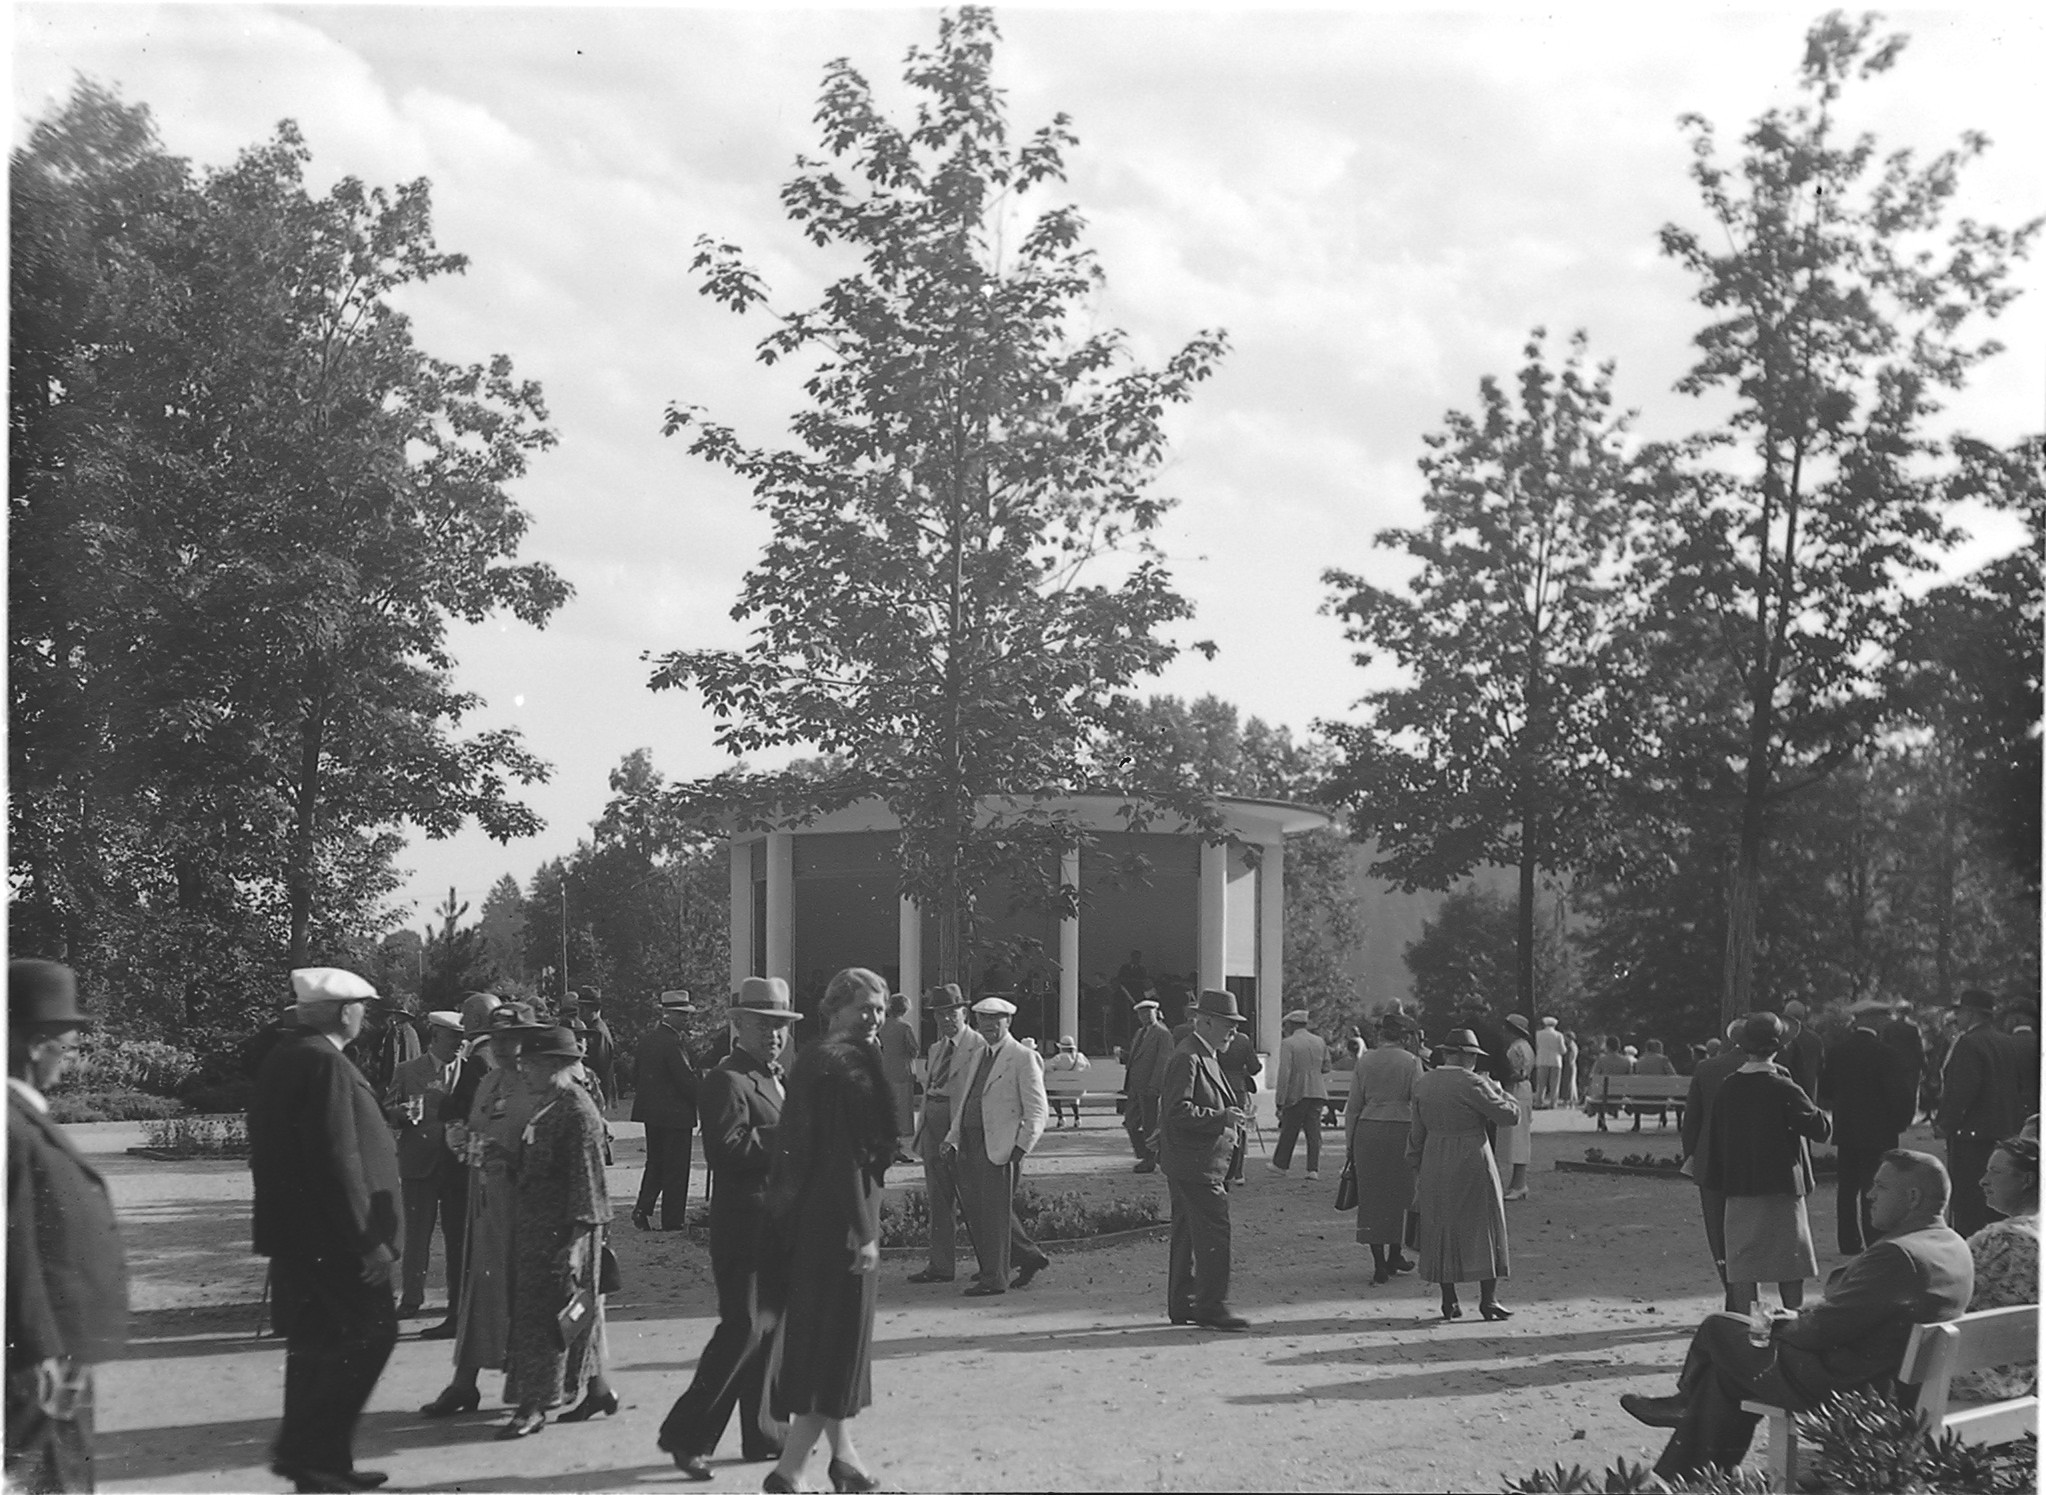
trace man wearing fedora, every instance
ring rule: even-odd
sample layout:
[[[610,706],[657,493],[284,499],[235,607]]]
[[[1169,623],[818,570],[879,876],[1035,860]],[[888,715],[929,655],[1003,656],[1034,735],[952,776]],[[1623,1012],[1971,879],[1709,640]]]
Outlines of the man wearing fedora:
[[[1219,1330],[1240,1331],[1248,1324],[1228,1304],[1231,1263],[1231,1220],[1225,1181],[1247,1117],[1220,1065],[1219,1056],[1243,1020],[1233,993],[1204,989],[1191,1009],[1191,1029],[1169,1058],[1160,1101],[1160,1163],[1167,1180],[1172,1212],[1168,1282],[1168,1317],[1173,1324],[1195,1324]]]
[[[741,1456],[747,1463],[779,1459],[782,1450],[761,1419],[764,1381],[770,1338],[755,1331],[752,1314],[763,1203],[784,1096],[779,1058],[800,1015],[792,1008],[787,983],[779,978],[746,977],[728,1011],[732,1051],[698,1083],[698,1102],[706,1159],[713,1177],[709,1249],[719,1302],[719,1322],[700,1357],[694,1377],[662,1423],[657,1443],[688,1479],[706,1482],[714,1477],[709,1462],[736,1406],[741,1416]]]
[[[1279,1119],[1278,1138],[1268,1166],[1276,1173],[1287,1173],[1295,1146],[1304,1131],[1306,1140],[1306,1179],[1315,1180],[1319,1177],[1322,1115],[1328,1100],[1324,1075],[1329,1066],[1326,1044],[1312,1031],[1309,1011],[1300,1007],[1284,1014],[1275,1088]]]
[[[382,1485],[383,1473],[355,1469],[351,1447],[355,1426],[398,1338],[391,1277],[402,1250],[401,1180],[396,1147],[375,1092],[341,1050],[361,1031],[366,1005],[378,1000],[373,986],[351,972],[318,966],[290,973],[302,1033],[274,1047],[259,1073],[248,1116],[254,1195],[254,1247],[271,1261],[272,1320],[287,1343],[282,1422],[274,1448],[272,1469],[303,1491],[362,1490]]]
[[[698,1074],[684,1041],[683,1022],[696,1009],[687,990],[668,990],[660,993],[660,1021],[640,1039],[634,1054],[636,1092],[630,1119],[645,1124],[646,1162],[632,1220],[638,1229],[651,1229],[653,1209],[659,1202],[661,1230],[680,1230],[684,1225],[697,1113]]]
[[[1159,1118],[1159,1102],[1166,1068],[1175,1047],[1171,1033],[1162,1021],[1160,1003],[1148,996],[1136,1003],[1133,1010],[1136,1027],[1127,1050],[1125,1086],[1125,1123],[1137,1161],[1134,1172],[1149,1173],[1158,1169],[1156,1142]]]
[[[1952,1190],[1951,1217],[1955,1230],[1968,1237],[1997,1217],[1982,1194],[1981,1179],[1997,1140],[2016,1133],[2026,1118],[2018,1109],[2021,1089],[2017,1044],[1996,1026],[1996,1000],[1984,990],[1964,990],[1950,1010],[1957,1032],[1945,1061],[1934,1132],[1945,1139]]]
[[[1021,1162],[1039,1142],[1048,1120],[1048,1103],[1039,1053],[1013,1037],[1008,1030],[1017,1008],[1004,997],[989,995],[973,1005],[984,1046],[967,1060],[945,1146],[956,1159],[958,1186],[980,1270],[968,1296],[996,1295],[1028,1285],[1050,1262],[1023,1230],[1013,1208]],[[1008,1276],[1012,1260],[1019,1262],[1014,1280]]]
[[[94,1023],[78,1006],[74,975],[68,966],[23,958],[9,962],[8,1186],[6,1236],[7,1362],[5,1472],[9,1489],[61,1491],[92,1490],[92,1367],[116,1357],[125,1343],[127,1291],[123,1250],[105,1181],[50,1118],[44,1094],[60,1077],[78,1030]]]
[[[1898,1052],[1884,1044],[1875,1025],[1889,1004],[1868,998],[1848,1008],[1854,1027],[1825,1053],[1814,1100],[1832,1114],[1832,1140],[1837,1156],[1837,1242],[1842,1255],[1857,1255],[1873,1237],[1867,1192],[1883,1156],[1898,1146],[1915,1113],[1916,1091],[1914,1080]]]
[[[592,985],[578,990],[575,1016],[585,1030],[584,1067],[595,1082],[600,1111],[608,1107],[617,1097],[614,1075],[616,1048],[614,1035],[603,1013],[603,1000],[600,990]]]
[[[424,1331],[421,1338],[452,1338],[460,1300],[463,1242],[467,1205],[467,1169],[447,1146],[443,1104],[455,1092],[461,1065],[463,1022],[459,1011],[434,1011],[426,1014],[429,1050],[398,1065],[383,1099],[386,1116],[395,1130],[403,1197],[405,1246],[397,1314],[401,1320],[421,1313],[437,1219],[444,1240],[449,1307],[443,1324]]]
[[[934,1015],[938,1033],[926,1056],[924,1101],[914,1141],[923,1165],[931,1224],[929,1259],[926,1266],[906,1279],[917,1284],[954,1281],[956,1273],[956,1221],[963,1216],[957,1177],[958,1161],[945,1151],[953,1119],[955,1098],[972,1073],[974,1057],[987,1046],[979,1034],[964,1023],[966,1007],[958,985],[949,982],[925,992],[924,1007]]]

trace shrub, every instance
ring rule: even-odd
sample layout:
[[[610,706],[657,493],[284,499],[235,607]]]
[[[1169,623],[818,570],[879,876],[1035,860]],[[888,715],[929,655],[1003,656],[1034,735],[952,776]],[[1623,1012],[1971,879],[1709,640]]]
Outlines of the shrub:
[[[192,1052],[168,1043],[125,1039],[97,1028],[81,1032],[79,1046],[68,1061],[58,1089],[97,1090],[132,1090],[165,1097],[174,1095],[178,1087],[197,1073],[200,1061]]]
[[[1044,1194],[1025,1185],[1016,1191],[1016,1212],[1028,1234],[1041,1241],[1073,1240],[1119,1232],[1159,1222],[1161,1214],[1157,1201],[1152,1197],[1116,1198],[1105,1203],[1090,1203],[1077,1193]],[[880,1244],[886,1247],[923,1247],[930,1243],[931,1227],[927,1195],[920,1192],[908,1193],[899,1201],[883,1202]]]
[[[144,1144],[151,1148],[172,1153],[181,1157],[239,1155],[246,1152],[248,1141],[244,1122],[240,1117],[218,1116],[179,1116],[148,1122],[144,1129]]]
[[[1863,1495],[2027,1495],[2035,1489],[2038,1447],[2035,1435],[1998,1447],[1971,1447],[1949,1432],[1936,1443],[1922,1431],[1913,1413],[1873,1390],[1836,1395],[1815,1411],[1796,1415],[1802,1450],[1799,1481],[1804,1492],[1854,1492]],[[1706,1471],[1673,1483],[1661,1481],[1646,1467],[1619,1460],[1598,1476],[1577,1465],[1538,1470],[1503,1487],[1507,1495],[1628,1495],[1665,1489],[1690,1495],[1767,1495],[1771,1487],[1766,1472],[1748,1466],[1729,1471]]]
[[[59,1124],[68,1125],[114,1121],[150,1120],[181,1115],[185,1107],[178,1101],[129,1089],[59,1090],[48,1096],[51,1119]]]
[[[254,1089],[254,1081],[245,1077],[235,1077],[218,1083],[189,1083],[180,1090],[179,1097],[191,1111],[206,1114],[238,1114],[246,1112]]]

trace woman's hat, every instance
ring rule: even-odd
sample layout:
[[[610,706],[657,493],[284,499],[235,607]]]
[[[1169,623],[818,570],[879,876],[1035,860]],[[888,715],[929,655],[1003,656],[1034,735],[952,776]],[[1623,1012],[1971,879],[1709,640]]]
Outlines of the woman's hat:
[[[503,1005],[502,999],[491,993],[478,992],[465,996],[460,1009],[463,1029],[467,1034],[477,1034],[488,1030],[492,1025],[492,1014]]]
[[[1157,1000],[1149,998],[1133,1003],[1133,1011],[1140,1011],[1146,1009],[1159,1009],[1161,1004]]]
[[[84,1013],[78,1004],[75,977],[68,965],[37,959],[10,960],[8,978],[8,1006],[10,1026],[82,1027],[95,1025],[97,1020]]]
[[[1505,1023],[1514,1028],[1524,1036],[1532,1036],[1532,1026],[1529,1021],[1524,1015],[1517,1013],[1506,1015]]]
[[[1744,1051],[1752,1053],[1774,1053],[1780,1048],[1783,1040],[1783,1023],[1775,1013],[1762,1012],[1751,1014],[1742,1024],[1736,1041]]]
[[[519,1033],[544,1031],[547,1026],[539,1022],[533,1004],[521,1000],[501,1003],[485,1015],[483,1030],[490,1034]]]
[[[1058,1042],[1058,1048],[1062,1050],[1075,1050],[1077,1047],[1076,1040],[1071,1036],[1062,1036]]]
[[[521,1043],[521,1057],[531,1056],[561,1057],[579,1060],[582,1056],[582,1049],[573,1032],[566,1027],[556,1026],[537,1029]]]
[[[1477,1054],[1486,1052],[1471,1029],[1463,1028],[1452,1031],[1442,1043],[1436,1046],[1444,1052],[1459,1052]]]
[[[1225,990],[1201,990],[1198,1002],[1191,1010],[1189,1015],[1198,1014],[1222,1018],[1235,1023],[1243,1023],[1245,1019],[1239,1008],[1234,994]]]
[[[742,981],[731,1005],[732,1013],[747,1012],[779,1021],[792,1022],[801,1020],[802,1014],[793,1009],[787,982],[783,978],[765,977],[748,977]]]

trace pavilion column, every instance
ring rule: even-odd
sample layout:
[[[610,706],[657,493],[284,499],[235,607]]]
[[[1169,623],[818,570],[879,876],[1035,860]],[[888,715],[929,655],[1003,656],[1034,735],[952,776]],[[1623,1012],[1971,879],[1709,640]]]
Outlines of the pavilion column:
[[[1255,1044],[1262,1053],[1276,1053],[1280,1042],[1284,999],[1283,976],[1285,846],[1282,839],[1261,845],[1261,862],[1257,878],[1257,965],[1259,1028]]]
[[[1059,1023],[1057,1037],[1068,1035],[1080,1038],[1080,926],[1077,914],[1061,919],[1058,934],[1059,987],[1058,992]],[[1080,885],[1080,853],[1076,846],[1062,853],[1060,876],[1062,884],[1076,896]]]
[[[793,835],[787,832],[769,832],[766,837],[766,975],[780,977],[793,983]]]
[[[1228,843],[1204,843],[1200,849],[1198,891],[1198,972],[1201,990],[1226,990]]]
[[[751,962],[754,945],[753,916],[752,843],[734,839],[730,848],[730,987],[735,994],[742,980],[752,975]]]
[[[923,987],[921,971],[922,937],[920,907],[912,898],[900,897],[898,901],[898,990],[906,996],[909,1004],[906,1019],[914,1031],[921,1035],[921,1002]]]

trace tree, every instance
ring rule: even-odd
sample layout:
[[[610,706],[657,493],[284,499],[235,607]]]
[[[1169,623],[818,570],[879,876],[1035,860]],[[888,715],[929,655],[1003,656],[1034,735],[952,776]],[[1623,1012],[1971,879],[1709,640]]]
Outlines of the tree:
[[[523,939],[525,900],[517,880],[508,873],[498,879],[486,896],[479,917],[478,934],[498,982],[523,982],[526,978]]]
[[[1496,996],[1517,981],[1520,959],[1518,907],[1499,895],[1471,884],[1453,889],[1417,939],[1407,945],[1403,958],[1414,978],[1413,991],[1424,1027],[1437,1033],[1457,1025],[1457,1015],[1469,998],[1480,998],[1488,1008],[1496,1005]],[[1576,1005],[1569,952],[1555,920],[1543,919],[1536,923],[1537,1002],[1543,1014],[1557,1015],[1566,1027],[1573,1023]]]
[[[754,630],[745,650],[680,650],[658,658],[653,688],[697,688],[719,718],[718,742],[734,755],[797,746],[843,762],[821,775],[729,773],[684,789],[681,803],[757,825],[878,796],[900,819],[901,890],[937,917],[940,980],[957,980],[972,944],[976,897],[1001,882],[1034,893],[1049,911],[1070,911],[1077,891],[1057,884],[1057,852],[1081,839],[1078,827],[1042,800],[1081,781],[1091,741],[1125,688],[1176,654],[1160,630],[1189,613],[1150,537],[1170,502],[1149,489],[1166,447],[1165,408],[1185,401],[1222,352],[1222,336],[1204,332],[1155,370],[1134,366],[1119,332],[1080,333],[1103,278],[1070,205],[1023,218],[1025,198],[1060,181],[1072,133],[1063,115],[1016,148],[992,76],[996,26],[989,11],[971,6],[941,19],[936,49],[912,48],[903,75],[920,102],[907,129],[884,117],[865,79],[843,58],[828,65],[817,117],[831,162],[802,159],[781,201],[812,243],[859,259],[813,309],[776,313],[760,361],[806,360],[812,370],[793,448],[752,447],[693,405],[670,406],[665,429],[690,433],[690,452],[743,476],[770,517],[774,535],[732,614]],[[707,294],[738,313],[767,305],[766,291],[733,246],[701,240],[695,260]]]
[[[1405,887],[1443,889],[1484,863],[1519,867],[1516,1005],[1533,1023],[1536,1015],[1536,891],[1542,872],[1578,866],[1590,849],[1612,775],[1607,724],[1616,615],[1612,600],[1633,510],[1656,477],[1658,457],[1629,454],[1625,418],[1611,412],[1611,364],[1586,373],[1586,337],[1578,333],[1560,367],[1552,367],[1539,329],[1526,348],[1515,401],[1490,375],[1480,382],[1481,413],[1449,412],[1444,432],[1427,436],[1425,527],[1381,532],[1374,542],[1421,562],[1404,596],[1338,569],[1324,573],[1360,666],[1387,652],[1410,681],[1368,694],[1366,722],[1322,724],[1343,755],[1331,791],[1351,808],[1351,834],[1380,846],[1372,871]]]
[[[1787,800],[1861,753],[1884,716],[1887,660],[1898,630],[1899,584],[1951,538],[1935,503],[1947,481],[1936,467],[1948,445],[1927,430],[1942,391],[1955,388],[1999,346],[1968,331],[1974,318],[1996,316],[2016,293],[2006,283],[2013,262],[2028,251],[2038,221],[2012,232],[1946,216],[1964,164],[1988,146],[1979,133],[1921,165],[1907,149],[1879,159],[1872,135],[1842,139],[1837,106],[1849,83],[1888,71],[1905,45],[1901,35],[1877,39],[1873,16],[1852,24],[1835,11],[1810,28],[1799,80],[1804,102],[1763,113],[1746,134],[1738,167],[1722,164],[1711,124],[1691,114],[1692,176],[1713,224],[1709,234],[1672,224],[1660,231],[1663,250],[1698,278],[1698,299],[1715,317],[1695,339],[1701,357],[1677,389],[1731,401],[1726,424],[1691,443],[1696,464],[1666,538],[1646,552],[1639,582],[1653,593],[1669,669],[1715,671],[1731,713],[1712,721],[1662,724],[1662,730],[1698,738],[1680,757],[1733,765],[1722,1021],[1749,1010],[1754,996],[1757,914],[1773,823]]]
[[[547,566],[511,562],[528,521],[506,490],[552,439],[538,386],[514,380],[507,358],[461,367],[420,351],[391,298],[466,265],[435,248],[425,180],[386,191],[347,177],[317,199],[303,187],[309,154],[294,125],[203,177],[160,151],[147,112],[88,83],[14,155],[15,318],[11,418],[11,818],[22,866],[16,928],[40,946],[94,961],[124,898],[132,922],[238,918],[256,977],[274,991],[278,970],[374,937],[400,825],[444,837],[472,817],[498,838],[530,833],[539,823],[509,790],[546,774],[510,730],[453,735],[478,698],[452,688],[446,626],[505,611],[540,627],[569,591]],[[215,973],[186,963],[182,979],[205,989]]]
[[[460,925],[470,906],[466,901],[458,902],[455,889],[450,887],[445,903],[434,911],[442,926],[437,933],[429,927],[423,950],[424,977],[421,986],[421,1001],[423,1010],[454,1010],[467,994],[488,987],[496,973],[477,927]]]

